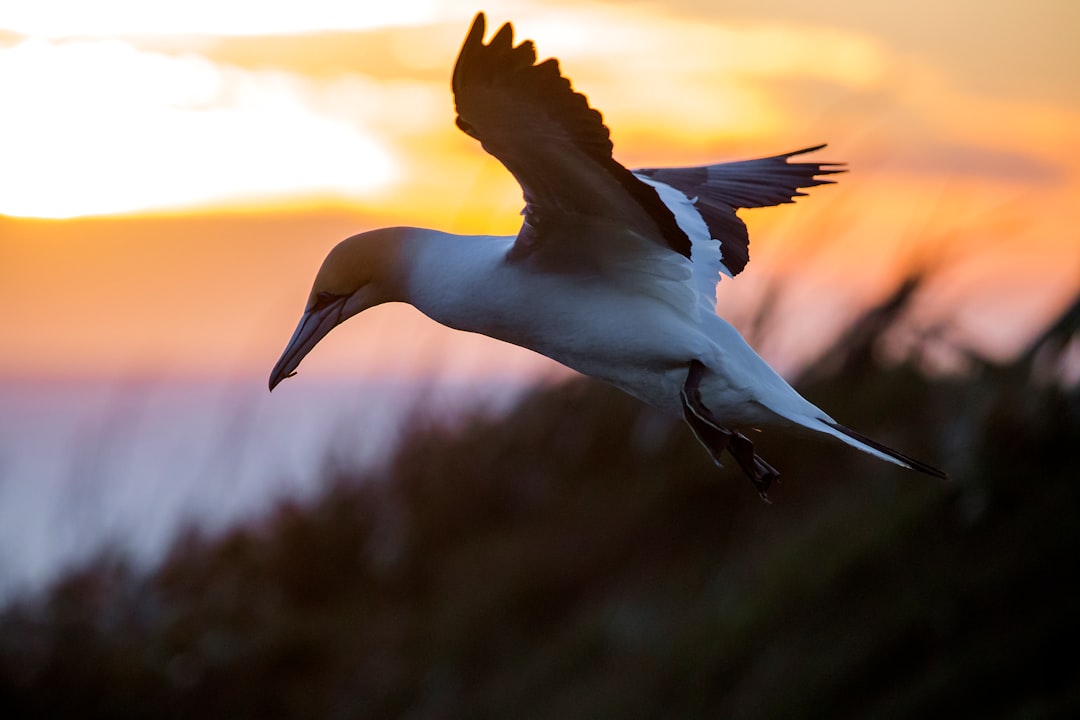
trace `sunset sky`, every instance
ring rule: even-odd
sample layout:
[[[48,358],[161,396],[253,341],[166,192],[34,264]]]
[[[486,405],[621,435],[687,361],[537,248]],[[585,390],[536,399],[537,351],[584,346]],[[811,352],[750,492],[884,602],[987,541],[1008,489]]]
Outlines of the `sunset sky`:
[[[505,0],[472,7],[447,0],[370,2],[232,0],[7,0],[0,7],[0,319],[4,328],[0,377],[133,375],[265,377],[293,330],[315,271],[329,247],[349,234],[381,225],[406,223],[463,232],[516,232],[522,199],[513,179],[455,126],[448,76],[475,10],[486,10],[490,27],[513,20],[518,39],[533,38],[541,57],[558,56],[564,72],[605,116],[619,160],[629,167],[694,164],[762,156],[828,142],[819,159],[848,162],[851,172],[794,205],[749,213],[752,261],[745,274],[719,288],[720,311],[744,319],[777,280],[789,284],[787,338],[761,350],[783,366],[914,264],[937,267],[919,309],[924,324],[948,323],[954,337],[1000,355],[1015,350],[1080,288],[1080,231],[1074,215],[1080,192],[1080,2],[911,1],[677,0],[668,3]],[[380,308],[336,330],[302,366],[303,373],[544,372],[548,366],[530,354],[438,328],[408,308]]]

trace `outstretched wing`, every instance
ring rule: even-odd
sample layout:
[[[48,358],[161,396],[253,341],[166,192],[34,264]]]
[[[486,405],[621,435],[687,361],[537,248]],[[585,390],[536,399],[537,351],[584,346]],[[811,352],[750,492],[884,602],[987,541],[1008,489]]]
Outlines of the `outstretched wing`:
[[[521,185],[526,203],[525,221],[514,247],[513,256],[539,258],[549,269],[603,265],[619,253],[634,255],[636,249],[653,255],[659,250],[690,257],[692,244],[654,188],[640,180],[612,158],[612,142],[601,116],[561,73],[557,59],[548,59],[538,64],[531,40],[514,46],[512,25],[505,23],[488,43],[484,45],[485,17],[478,14],[464,42],[454,70],[452,84],[460,129],[481,142],[484,149],[503,163]]]
[[[741,272],[749,260],[749,240],[745,225],[735,212],[740,208],[755,208],[793,202],[795,197],[806,195],[799,190],[834,182],[822,177],[847,171],[839,163],[788,162],[790,158],[823,149],[825,144],[765,158],[695,167],[639,169],[634,173],[677,189],[689,198],[707,226],[711,239],[720,242],[722,270],[731,277]]]

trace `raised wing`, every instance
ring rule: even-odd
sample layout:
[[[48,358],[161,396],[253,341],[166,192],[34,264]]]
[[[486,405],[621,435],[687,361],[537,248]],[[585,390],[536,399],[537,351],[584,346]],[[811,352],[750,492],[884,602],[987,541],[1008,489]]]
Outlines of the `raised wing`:
[[[612,142],[601,116],[561,73],[557,59],[548,59],[538,64],[531,40],[514,46],[512,26],[505,23],[485,46],[485,16],[479,13],[467,35],[454,70],[452,83],[458,115],[456,123],[463,131],[480,141],[484,149],[503,163],[521,185],[526,203],[525,221],[514,248],[513,256],[544,258],[549,266],[568,267],[604,264],[606,257],[622,251],[633,255],[634,241],[651,245],[653,250],[674,251],[689,259],[692,244],[654,188],[640,180],[612,158]],[[606,227],[630,232],[604,232]],[[571,233],[570,228],[595,231]],[[568,232],[559,232],[561,224],[568,225]]]
[[[719,242],[724,272],[732,277],[743,270],[749,259],[749,240],[745,225],[735,212],[738,208],[754,208],[794,202],[794,198],[806,194],[799,190],[835,182],[821,177],[847,171],[838,163],[789,162],[790,158],[823,149],[825,144],[765,158],[695,167],[641,169],[634,172],[677,189],[692,201],[708,228],[711,238]]]

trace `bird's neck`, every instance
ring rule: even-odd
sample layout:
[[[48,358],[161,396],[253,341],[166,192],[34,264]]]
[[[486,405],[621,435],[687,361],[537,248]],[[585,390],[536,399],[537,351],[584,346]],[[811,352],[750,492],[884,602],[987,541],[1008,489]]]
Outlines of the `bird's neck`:
[[[445,317],[445,313],[458,311],[474,303],[488,292],[492,281],[499,276],[498,269],[505,261],[506,254],[514,238],[482,235],[459,235],[430,229],[408,228],[401,235],[401,255],[406,301],[440,322],[455,325],[453,318]]]

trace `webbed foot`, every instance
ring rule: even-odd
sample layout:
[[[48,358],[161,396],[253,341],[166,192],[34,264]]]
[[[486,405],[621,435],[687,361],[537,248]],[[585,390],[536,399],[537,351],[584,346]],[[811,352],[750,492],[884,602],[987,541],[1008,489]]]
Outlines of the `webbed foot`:
[[[695,436],[718,466],[722,466],[720,456],[726,449],[750,479],[761,498],[768,501],[767,493],[772,483],[780,478],[778,471],[754,452],[753,443],[745,435],[721,426],[702,401],[699,385],[705,371],[704,365],[695,359],[689,362],[689,371],[681,395],[683,417],[692,430]]]

